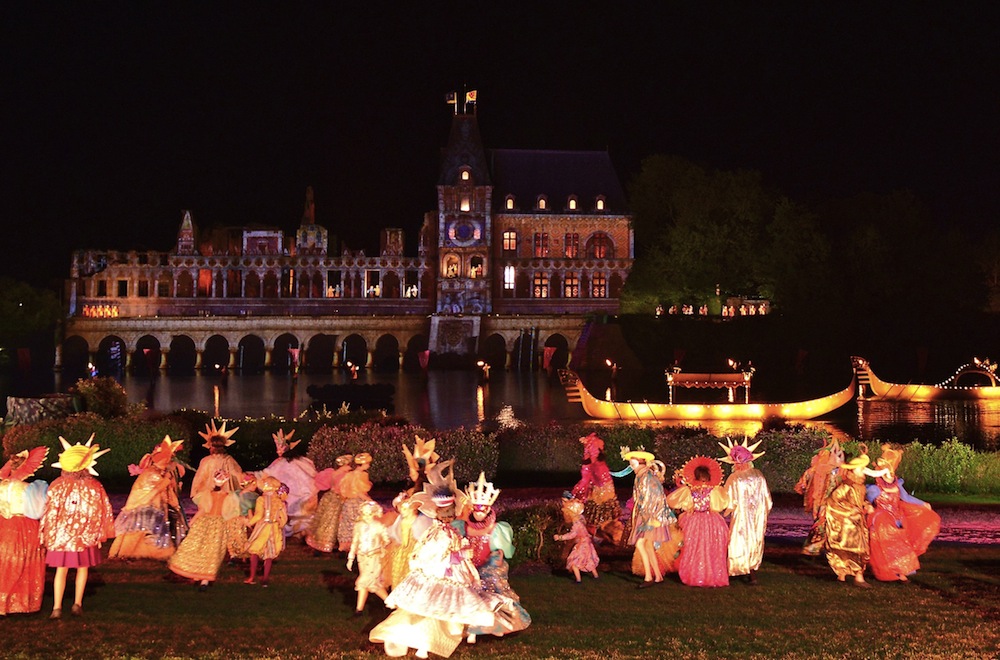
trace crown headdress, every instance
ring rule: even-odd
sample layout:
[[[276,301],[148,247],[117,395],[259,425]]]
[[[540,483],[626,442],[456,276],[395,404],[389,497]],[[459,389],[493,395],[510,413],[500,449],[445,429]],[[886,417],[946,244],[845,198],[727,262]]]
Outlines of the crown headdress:
[[[477,482],[470,482],[465,490],[465,492],[473,505],[488,506],[492,506],[501,492],[499,489],[495,489],[492,483],[485,480],[484,472],[481,471]]]
[[[221,428],[217,428],[213,418],[206,426],[206,432],[199,432],[199,435],[205,439],[204,447],[210,449],[214,446],[230,446],[236,442],[231,438],[240,427],[235,427],[229,430],[226,429],[226,422],[223,422]]]
[[[404,444],[402,448],[409,469],[410,481],[417,482],[420,473],[425,471],[437,463],[440,457],[435,451],[436,439],[431,439],[426,441],[416,434],[413,452]]]
[[[110,449],[100,450],[100,445],[92,444],[96,434],[92,433],[86,444],[82,445],[78,442],[72,446],[66,439],[61,436],[59,438],[64,450],[59,456],[59,460],[51,466],[69,472],[78,472],[84,470],[95,476],[99,475],[94,468],[97,459],[110,451]]]
[[[719,459],[720,461],[731,464],[743,464],[751,462],[761,456],[766,452],[753,453],[760,444],[762,440],[749,445],[749,439],[745,436],[742,442],[734,443],[731,438],[725,437],[726,444],[718,443],[719,447],[725,452],[725,456]]]
[[[286,435],[282,429],[279,429],[277,433],[273,433],[272,437],[275,443],[277,455],[281,456],[285,453],[295,448],[302,440],[297,440],[293,442],[289,442],[295,433],[294,429]]]

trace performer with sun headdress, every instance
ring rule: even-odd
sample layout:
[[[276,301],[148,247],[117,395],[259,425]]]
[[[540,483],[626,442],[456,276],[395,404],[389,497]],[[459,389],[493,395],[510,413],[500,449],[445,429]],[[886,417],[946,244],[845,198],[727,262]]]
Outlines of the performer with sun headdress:
[[[762,473],[754,467],[753,461],[762,456],[765,452],[754,453],[761,441],[749,445],[746,437],[742,443],[734,443],[727,437],[727,445],[719,444],[726,454],[719,460],[734,466],[724,486],[730,501],[726,514],[731,515],[728,554],[729,575],[733,577],[744,576],[750,584],[756,584],[756,574],[763,560],[764,542],[768,515],[772,507],[772,499],[765,479]]]
[[[45,551],[39,540],[39,520],[44,510],[48,485],[44,480],[27,481],[43,464],[48,453],[48,447],[40,446],[14,454],[0,470],[0,616],[17,613],[31,613],[40,611],[45,583]]]
[[[69,568],[76,568],[75,593],[72,615],[83,615],[82,602],[90,567],[102,563],[101,544],[115,534],[112,507],[106,491],[96,478],[95,461],[111,449],[101,450],[99,445],[93,443],[93,433],[84,446],[79,443],[71,445],[63,437],[59,438],[64,450],[52,467],[62,468],[62,475],[54,480],[48,491],[48,499],[40,526],[41,540],[47,551],[46,564],[56,569],[53,585],[54,605],[50,619],[61,618],[61,609]]]
[[[729,586],[727,551],[729,539],[729,528],[721,513],[729,507],[729,496],[722,487],[722,468],[718,462],[708,457],[696,456],[685,464],[682,471],[682,485],[667,496],[668,506],[684,511],[679,521],[684,533],[684,544],[681,548],[678,569],[680,579],[685,585],[701,587]]]

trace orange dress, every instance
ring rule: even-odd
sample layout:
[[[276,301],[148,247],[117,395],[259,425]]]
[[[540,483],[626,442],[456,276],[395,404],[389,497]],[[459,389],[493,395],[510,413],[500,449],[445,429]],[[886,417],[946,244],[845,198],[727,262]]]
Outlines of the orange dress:
[[[44,506],[47,484],[43,481],[26,482],[13,478],[0,481],[0,615],[36,612],[40,610],[45,582],[45,551],[39,541],[39,520]]]

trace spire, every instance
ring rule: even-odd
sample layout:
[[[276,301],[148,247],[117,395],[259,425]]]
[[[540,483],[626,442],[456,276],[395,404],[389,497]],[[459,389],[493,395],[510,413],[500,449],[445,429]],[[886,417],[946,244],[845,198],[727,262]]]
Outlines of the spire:
[[[474,114],[456,114],[453,119],[448,143],[443,152],[442,167],[438,185],[455,185],[460,179],[460,173],[463,168],[468,168],[476,185],[491,185],[485,152],[479,132],[477,119]]]
[[[183,213],[181,226],[178,232],[177,251],[177,255],[191,255],[195,253],[195,229],[190,210],[184,210]]]
[[[315,208],[314,195],[312,186],[307,186],[305,197],[304,210],[300,225],[304,226],[315,224]]]

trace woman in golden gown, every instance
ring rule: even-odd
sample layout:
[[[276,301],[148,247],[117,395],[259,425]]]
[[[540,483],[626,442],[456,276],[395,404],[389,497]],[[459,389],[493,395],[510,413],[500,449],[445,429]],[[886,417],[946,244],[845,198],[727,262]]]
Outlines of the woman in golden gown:
[[[168,562],[168,568],[176,574],[199,582],[199,589],[204,591],[210,582],[215,580],[227,553],[227,544],[226,521],[239,516],[239,504],[237,495],[229,490],[229,474],[218,469],[214,476],[214,488],[209,491],[201,490],[195,501],[198,511],[192,520],[190,531]]]
[[[858,586],[870,587],[863,576],[869,560],[869,534],[865,517],[872,509],[865,497],[865,471],[870,459],[866,453],[841,465],[838,471],[841,482],[828,497],[825,508],[826,557],[838,580],[844,582],[850,575]]]

